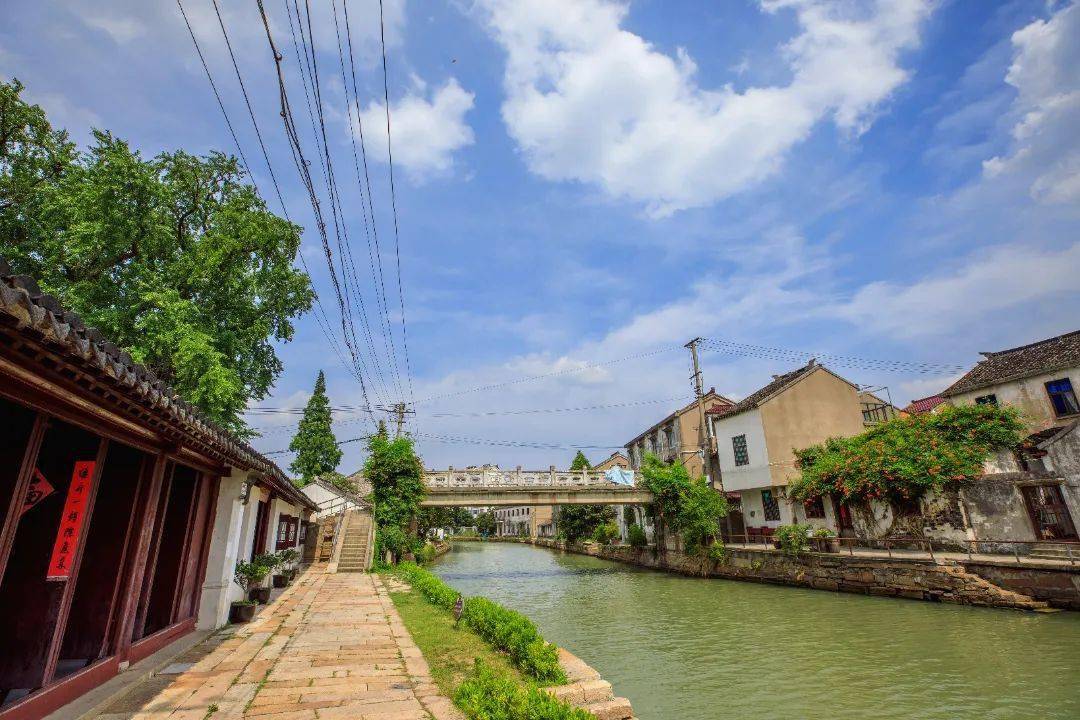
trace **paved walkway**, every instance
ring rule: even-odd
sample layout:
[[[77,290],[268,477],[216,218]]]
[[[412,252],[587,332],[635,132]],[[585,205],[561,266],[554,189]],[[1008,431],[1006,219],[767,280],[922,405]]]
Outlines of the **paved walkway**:
[[[100,720],[203,720],[225,718],[255,718],[259,720],[458,720],[462,717],[431,681],[429,669],[377,578],[363,573],[327,574],[323,565],[308,570],[250,623],[218,634],[188,654],[191,665],[180,665],[168,681],[165,674],[104,708]]]
[[[1080,567],[1080,553],[1071,561],[1067,559],[1039,558],[1022,555],[1018,557],[1010,554],[965,553],[959,552],[934,551],[933,555],[926,551],[899,548],[885,549],[843,546],[840,552],[841,555],[871,558],[887,558],[965,562],[1004,563],[1053,569]],[[762,551],[777,551],[772,544],[727,542],[728,548]]]

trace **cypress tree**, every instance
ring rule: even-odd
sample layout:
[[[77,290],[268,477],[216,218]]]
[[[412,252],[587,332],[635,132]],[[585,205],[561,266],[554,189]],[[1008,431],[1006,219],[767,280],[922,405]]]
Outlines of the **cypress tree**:
[[[333,473],[341,460],[342,452],[336,441],[331,425],[332,420],[330,406],[327,394],[324,374],[320,369],[313,393],[306,406],[296,434],[290,444],[289,449],[296,452],[297,456],[290,466],[290,470],[298,476],[297,484],[301,487],[313,481],[316,477]]]
[[[591,469],[591,464],[583,453],[583,452],[579,450],[573,460],[570,467],[570,471],[578,471],[584,469]]]

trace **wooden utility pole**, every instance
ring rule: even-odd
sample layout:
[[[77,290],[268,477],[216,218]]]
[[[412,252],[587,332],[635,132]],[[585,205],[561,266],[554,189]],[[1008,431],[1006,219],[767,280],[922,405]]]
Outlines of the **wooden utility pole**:
[[[684,345],[690,350],[693,367],[693,376],[695,396],[697,400],[699,419],[699,447],[701,454],[705,473],[711,484],[719,491],[723,492],[722,481],[712,462],[712,432],[706,421],[705,406],[702,375],[699,362],[697,347],[702,338],[696,337]]]
[[[397,402],[393,407],[393,411],[396,417],[396,437],[401,437],[405,419],[406,414],[414,414],[414,410],[407,409],[405,402]]]

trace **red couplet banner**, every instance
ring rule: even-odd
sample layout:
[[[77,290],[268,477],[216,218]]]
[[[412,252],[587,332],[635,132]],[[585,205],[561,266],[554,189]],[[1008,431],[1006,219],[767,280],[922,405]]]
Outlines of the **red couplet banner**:
[[[68,490],[62,515],[47,574],[47,581],[66,581],[70,574],[71,564],[75,556],[83,523],[85,519],[87,503],[91,493],[96,461],[76,461],[71,481]]]

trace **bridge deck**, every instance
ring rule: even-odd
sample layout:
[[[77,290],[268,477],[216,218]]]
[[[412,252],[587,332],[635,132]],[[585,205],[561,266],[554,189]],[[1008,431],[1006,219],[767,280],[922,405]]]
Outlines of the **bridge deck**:
[[[652,502],[653,498],[650,492],[636,487],[588,486],[567,487],[547,486],[482,486],[478,487],[428,487],[426,496],[421,504],[430,507],[538,506],[580,504],[642,504]]]

